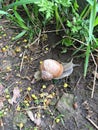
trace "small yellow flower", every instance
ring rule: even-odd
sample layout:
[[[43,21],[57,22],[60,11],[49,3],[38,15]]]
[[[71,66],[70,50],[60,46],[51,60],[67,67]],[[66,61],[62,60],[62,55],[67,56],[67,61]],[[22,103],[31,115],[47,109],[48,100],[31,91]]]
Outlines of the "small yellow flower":
[[[15,49],[15,50],[17,53],[21,52],[21,48],[17,46]]]
[[[24,56],[24,59],[28,59],[28,56]]]
[[[0,40],[2,38],[0,35]]]
[[[8,35],[7,34],[3,34],[4,37]]]
[[[20,41],[18,41],[17,44],[20,44]]]
[[[7,66],[6,69],[7,71],[11,71],[11,69],[12,71],[11,66]]]
[[[26,100],[24,100],[24,103],[27,104],[29,102]]]
[[[22,84],[22,81],[19,81],[18,84]]]
[[[30,95],[32,96],[32,98],[36,100],[37,99],[38,99],[36,95],[34,94]]]
[[[31,87],[28,87],[27,90],[30,91],[31,91]]]
[[[5,115],[7,115],[7,112],[2,113]]]
[[[40,64],[42,64],[42,61],[40,61]]]
[[[55,96],[56,95],[53,91],[52,94],[52,96]]]
[[[17,106],[16,110],[19,111],[20,111],[21,107],[19,106]]]
[[[8,99],[8,102],[11,102],[11,99]]]
[[[20,92],[24,91],[22,90],[24,89],[20,88]]]
[[[21,122],[19,125],[20,128],[23,128],[24,126],[23,122],[22,124]]]
[[[49,94],[44,92],[40,94],[41,99],[42,98],[48,95]]]
[[[41,93],[40,96],[41,98],[44,97],[44,93]]]
[[[27,45],[23,47],[25,47],[27,50],[28,46]]]
[[[59,117],[58,119],[57,117],[55,120],[56,123],[59,123],[60,121]]]
[[[37,118],[40,118],[41,116],[42,115],[38,112],[37,114]]]
[[[3,63],[6,63],[6,60],[3,60]]]
[[[27,42],[27,39],[24,39],[23,42]]]
[[[7,100],[9,97],[10,99],[10,95],[6,95]]]
[[[46,106],[47,99],[44,99],[44,106]]]
[[[8,111],[10,109],[6,108],[5,111]]]
[[[2,52],[6,52],[7,49],[4,47],[2,48]]]
[[[48,49],[50,48],[45,48],[46,51],[50,50]]]
[[[29,106],[31,105],[28,103],[26,103],[27,108]]]
[[[46,97],[52,99],[54,97],[52,96],[54,95],[50,94]]]
[[[45,89],[46,87],[46,85],[43,85],[42,88]]]
[[[6,49],[10,48],[6,45],[6,47],[5,45]]]
[[[9,91],[6,87],[5,92],[7,94],[9,94]]]
[[[14,40],[14,37],[12,37],[12,40]]]
[[[66,83],[64,83],[64,88],[67,88],[68,86],[68,84]]]

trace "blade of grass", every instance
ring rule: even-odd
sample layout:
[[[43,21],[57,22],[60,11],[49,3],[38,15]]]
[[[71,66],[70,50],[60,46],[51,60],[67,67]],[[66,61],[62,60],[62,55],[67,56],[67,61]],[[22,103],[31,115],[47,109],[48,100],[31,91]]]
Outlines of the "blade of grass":
[[[90,11],[89,3],[83,10],[81,14],[80,15],[81,18],[84,19],[87,17]]]
[[[18,20],[19,21],[23,22],[24,24],[25,22],[22,18],[17,11],[14,11],[15,16]]]
[[[24,30],[15,37],[14,38],[13,40],[16,40],[20,38],[25,35],[25,33],[28,31]]]
[[[94,23],[94,27],[98,25],[98,16],[97,16]]]
[[[73,51],[75,52],[71,55],[74,55],[78,53],[79,51],[83,49],[84,45],[82,43],[81,46],[77,49],[75,50],[77,51]]]
[[[40,0],[22,0],[15,2],[3,8],[7,9],[12,8],[14,6],[19,6],[25,4],[30,4],[38,1]]]
[[[88,67],[89,59],[91,51],[91,46],[93,42],[93,32],[95,20],[97,12],[96,8],[97,4],[97,1],[95,0],[86,0],[89,2],[91,11],[90,13],[89,26],[89,32],[88,41],[88,45],[86,51],[86,55],[84,67],[84,77],[86,77]]]
[[[93,41],[92,40],[93,30],[95,21],[96,13],[97,13],[96,10],[96,4],[97,6],[96,0],[94,0],[93,3],[93,5],[91,5],[91,10],[90,19],[89,23],[90,21],[89,26],[89,42]]]
[[[23,4],[24,9],[27,14],[28,17],[31,22],[33,23],[33,20],[27,7],[26,4]]]
[[[86,77],[88,67],[90,54],[90,44],[87,46],[86,55],[84,67],[84,77]]]

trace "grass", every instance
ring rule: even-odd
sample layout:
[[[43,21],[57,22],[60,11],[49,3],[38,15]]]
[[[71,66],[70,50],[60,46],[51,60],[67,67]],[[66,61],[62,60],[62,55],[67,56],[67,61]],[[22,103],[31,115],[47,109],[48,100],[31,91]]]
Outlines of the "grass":
[[[72,39],[77,39],[77,41],[81,41],[82,41],[83,45],[81,45],[81,42],[79,42],[80,44],[77,48],[77,50],[73,53],[76,54],[82,50],[85,56],[84,71],[84,77],[86,77],[88,65],[89,63],[90,53],[96,49],[97,49],[98,45],[98,39],[95,37],[94,32],[94,31],[98,24],[98,18],[97,14],[98,10],[98,2],[95,0],[87,0],[88,3],[86,7],[85,6],[80,15],[78,12],[79,10],[79,4],[78,6],[77,0],[72,0],[74,1],[68,0],[60,0],[62,1],[56,0],[27,0],[29,1],[21,0],[16,0],[16,2],[11,2],[13,3],[6,5],[8,6],[3,6],[2,10],[0,10],[0,14],[2,15],[6,15],[12,22],[19,27],[21,31],[14,39],[15,40],[16,40],[22,37],[26,34],[28,36],[29,42],[29,43],[33,42],[35,38],[39,36],[39,31],[40,33],[43,28],[44,27],[48,25],[46,24],[51,24],[51,20],[53,20],[54,21],[56,30],[63,28],[65,34],[64,35],[68,37],[63,38],[61,44],[63,44],[67,48],[71,46],[74,46],[76,43],[77,42]],[[20,11],[23,10],[22,12]],[[65,52],[67,51],[62,51]]]
[[[90,6],[90,12],[89,25],[89,33],[87,45],[86,54],[85,62],[84,67],[84,76],[86,76],[88,66],[89,62],[90,52],[91,54],[91,48],[94,41],[98,47],[98,41],[97,43],[96,39],[93,34],[94,28],[94,24],[96,20],[97,10],[97,1],[96,0],[92,1],[90,0],[86,0],[89,2]],[[96,26],[98,24],[97,22]]]

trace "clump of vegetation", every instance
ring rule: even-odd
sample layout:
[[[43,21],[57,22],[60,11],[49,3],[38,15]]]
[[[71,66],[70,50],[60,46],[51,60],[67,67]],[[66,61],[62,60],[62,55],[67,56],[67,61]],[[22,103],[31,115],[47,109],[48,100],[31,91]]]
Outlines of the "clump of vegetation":
[[[86,0],[87,2],[86,8],[85,6],[80,14],[79,11],[79,6],[77,2],[77,0],[27,0],[29,1],[23,0],[17,0],[14,2],[13,0],[11,3],[7,3],[6,7],[4,4],[4,1],[2,0],[1,3],[2,6],[0,12],[1,15],[6,15],[9,20],[10,18],[11,22],[12,22],[21,29],[21,33],[20,33],[13,39],[16,40],[27,34],[29,41],[29,43],[33,42],[40,34],[42,29],[49,24],[51,24],[51,21],[54,21],[56,30],[63,29],[64,31],[64,35],[61,41],[61,44],[65,45],[66,47],[75,46],[76,41],[77,42],[79,43],[75,52],[73,53],[75,54],[80,51],[83,50],[85,58],[84,72],[84,76],[86,76],[89,59],[89,57],[92,51],[94,51],[98,46],[98,40],[95,34],[96,34],[96,31],[95,31],[98,24],[98,18],[97,14],[98,10],[98,4],[96,0]]]

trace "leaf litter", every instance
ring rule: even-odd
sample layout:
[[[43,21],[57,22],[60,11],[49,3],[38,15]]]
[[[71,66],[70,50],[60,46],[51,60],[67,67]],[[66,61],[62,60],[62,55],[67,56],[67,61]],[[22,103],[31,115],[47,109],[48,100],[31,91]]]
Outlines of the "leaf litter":
[[[9,101],[10,104],[13,105],[13,103],[17,103],[17,99],[21,96],[20,93],[20,91],[18,87],[15,87],[13,91],[13,96]]]

